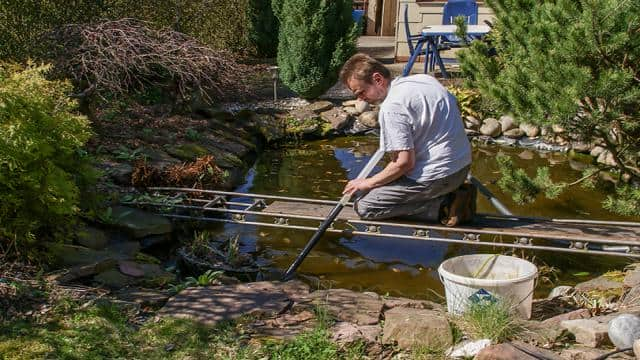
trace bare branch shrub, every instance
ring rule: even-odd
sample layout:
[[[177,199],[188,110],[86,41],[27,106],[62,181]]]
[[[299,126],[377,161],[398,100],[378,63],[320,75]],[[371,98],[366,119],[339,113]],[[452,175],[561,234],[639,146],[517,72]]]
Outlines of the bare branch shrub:
[[[187,100],[196,94],[207,102],[241,97],[249,93],[244,80],[252,71],[250,67],[236,62],[230,53],[211,49],[193,38],[181,33],[167,29],[153,29],[150,23],[132,19],[122,19],[91,24],[75,24],[63,26],[50,34],[50,39],[55,46],[53,61],[58,71],[73,79],[83,96],[113,94],[124,94],[133,90],[141,91],[150,86],[158,86],[174,91],[178,100]]]

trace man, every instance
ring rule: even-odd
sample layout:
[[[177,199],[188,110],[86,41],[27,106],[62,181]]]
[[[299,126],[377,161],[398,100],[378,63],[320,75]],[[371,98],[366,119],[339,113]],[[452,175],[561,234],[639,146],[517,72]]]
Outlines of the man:
[[[390,155],[390,161],[382,171],[369,178],[351,180],[344,189],[343,194],[360,194],[355,203],[355,210],[362,219],[381,219],[400,217],[430,221],[440,221],[450,227],[471,219],[475,210],[475,189],[468,185],[462,186],[469,171],[471,160],[471,148],[465,132],[455,98],[433,77],[422,74],[392,79],[389,70],[381,63],[365,54],[356,54],[344,64],[340,74],[341,81],[361,100],[380,105],[379,115],[380,133],[380,148]]]

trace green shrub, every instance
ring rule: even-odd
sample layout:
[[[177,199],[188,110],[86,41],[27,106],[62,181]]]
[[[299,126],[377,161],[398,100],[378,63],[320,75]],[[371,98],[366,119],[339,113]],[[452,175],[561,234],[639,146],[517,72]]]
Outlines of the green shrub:
[[[256,54],[263,57],[275,57],[277,54],[279,22],[275,16],[270,2],[263,0],[249,0],[250,27],[249,38],[252,44],[255,48]]]
[[[278,49],[278,62],[283,82],[294,91],[304,98],[317,98],[336,82],[339,69],[349,56],[353,54],[359,27],[353,21],[351,17],[352,1],[346,0],[325,1],[321,0],[283,0],[282,4],[274,1],[274,9],[280,21],[280,25]]]
[[[77,212],[79,195],[77,183],[86,183],[87,164],[83,157],[82,147],[91,135],[89,122],[85,117],[76,113],[77,103],[66,96],[72,89],[68,82],[46,80],[44,76],[50,66],[36,66],[30,65],[25,68],[0,64],[0,239],[16,247],[12,250],[19,251],[39,234],[49,234],[69,222]]]

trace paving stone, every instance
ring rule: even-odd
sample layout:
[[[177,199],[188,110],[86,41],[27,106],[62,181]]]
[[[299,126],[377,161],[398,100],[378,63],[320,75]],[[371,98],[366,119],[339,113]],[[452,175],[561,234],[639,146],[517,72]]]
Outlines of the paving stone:
[[[306,301],[326,308],[330,314],[339,320],[354,323],[358,325],[371,325],[378,324],[381,317],[384,304],[380,297],[361,293],[345,289],[330,289],[328,290],[319,290],[311,293],[306,297]]]
[[[538,348],[532,345],[517,341],[507,343],[499,344],[490,346],[480,351],[474,360],[537,360],[541,359],[552,360],[560,360],[563,358],[548,350]]]
[[[290,300],[286,293],[275,283],[265,281],[232,285],[189,288],[184,290],[169,300],[159,313],[162,316],[167,316],[183,318],[190,318],[204,324],[214,325],[221,321],[235,319],[245,315],[255,314],[274,315],[282,312],[290,306]]]
[[[596,320],[590,319],[576,319],[574,320],[565,320],[559,323],[562,327],[573,333],[577,342],[583,345],[596,348],[609,343],[608,330],[608,325],[600,323]]]
[[[398,346],[403,349],[411,349],[417,347],[442,347],[446,348],[452,345],[453,339],[449,323],[444,313],[439,311],[397,307],[385,312],[385,319],[384,323],[382,343],[387,344],[397,343]]]

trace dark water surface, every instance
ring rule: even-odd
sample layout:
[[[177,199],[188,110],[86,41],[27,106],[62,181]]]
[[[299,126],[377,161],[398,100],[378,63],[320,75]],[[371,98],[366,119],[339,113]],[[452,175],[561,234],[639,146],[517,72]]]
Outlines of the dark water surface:
[[[506,253],[507,249],[421,241],[357,236],[347,238],[327,233],[305,260],[298,272],[319,280],[321,287],[343,288],[416,298],[434,298],[434,293],[443,294],[443,288],[438,278],[437,267],[443,260],[457,255],[481,252]],[[346,181],[355,177],[377,148],[377,139],[372,137],[353,137],[309,142],[293,147],[264,151],[248,174],[246,182],[235,191],[286,196],[338,200]],[[586,190],[578,186],[553,200],[540,198],[534,204],[518,206],[505,194],[501,193],[494,184],[498,177],[495,158],[498,153],[510,155],[517,166],[525,168],[531,176],[537,167],[545,165],[550,167],[552,179],[562,181],[572,181],[580,177],[581,164],[560,153],[544,153],[520,148],[474,145],[472,173],[495,194],[516,215],[562,218],[624,220],[639,220],[616,216],[602,209],[601,203],[609,189]],[[278,269],[286,269],[295,258],[313,233],[308,231],[228,224],[220,227],[220,234],[225,237],[239,235],[242,249]],[[612,269],[621,269],[629,260],[607,256],[591,256],[543,251],[528,251],[523,253],[518,250],[518,254],[540,264],[546,264],[560,269],[558,284],[574,284],[586,279],[575,274],[586,273],[593,275]],[[496,213],[490,203],[479,194],[478,212]],[[551,285],[543,285],[538,295],[542,295]]]

